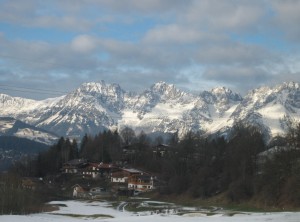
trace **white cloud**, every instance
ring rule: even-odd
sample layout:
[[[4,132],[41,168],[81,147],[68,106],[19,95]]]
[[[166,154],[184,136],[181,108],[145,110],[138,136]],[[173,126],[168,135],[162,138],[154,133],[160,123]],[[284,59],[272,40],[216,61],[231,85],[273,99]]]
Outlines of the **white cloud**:
[[[29,16],[30,17],[32,17],[34,15],[34,11],[31,9],[35,8],[36,1],[32,0],[24,1],[20,0],[17,0],[13,1],[7,1],[1,2],[0,13],[0,20],[2,21],[15,22],[21,22],[19,18],[23,18],[23,20],[27,20]]]
[[[71,48],[75,51],[83,53],[87,53],[92,51],[96,49],[97,47],[97,39],[94,38],[88,35],[80,35],[73,39],[71,43]]]
[[[142,0],[144,1],[138,0],[121,0],[123,1],[117,0],[75,0],[75,2],[83,7],[87,5],[91,5],[101,7],[105,7],[107,10],[120,12],[125,13],[132,12],[156,14],[159,13],[166,13],[166,11],[176,10],[177,11],[181,9],[187,5],[192,1],[190,0],[183,1],[181,0]],[[71,4],[73,4],[74,0],[69,0],[67,5]],[[78,9],[78,4],[77,7]]]
[[[34,0],[23,1],[21,0],[17,0],[15,1],[6,1],[1,5],[0,12],[0,21],[30,27],[39,27],[46,28],[50,27],[53,28],[57,28],[65,30],[75,30],[84,31],[88,30],[93,26],[94,22],[81,16],[69,14],[61,15],[61,12],[57,8],[55,9],[51,8],[47,10],[40,7],[49,7],[49,5],[45,5],[45,2],[41,2]]]
[[[87,31],[91,29],[93,25],[93,22],[83,18],[79,18],[68,16],[59,17],[55,16],[43,16],[35,18],[32,20],[28,21],[26,25],[30,26],[39,27],[52,27],[61,29],[66,30],[70,30]]]
[[[38,81],[60,84],[57,78],[61,76],[73,86],[78,85],[83,81],[91,81],[103,79],[112,82],[118,82],[128,88],[133,87],[144,87],[156,81],[162,80],[173,83],[182,82],[198,84],[202,82],[218,82],[228,84],[235,84],[242,89],[247,87],[270,82],[270,77],[280,81],[285,78],[298,79],[299,69],[298,60],[289,58],[299,58],[299,21],[300,1],[292,0],[200,0],[80,0],[48,1],[30,0],[17,0],[13,1],[4,1],[0,9],[0,21],[11,27],[32,30],[33,39],[38,39],[34,32],[44,30],[48,33],[54,30],[62,36],[65,32],[68,36],[63,40],[47,41],[43,39],[37,41],[16,36],[7,29],[0,32],[0,55],[7,55],[0,60],[7,71],[11,70],[15,75],[25,75],[27,79],[34,78]],[[281,33],[289,38],[281,39],[282,35],[275,37],[290,47],[284,55],[278,48],[271,48],[266,42],[274,37],[269,33]],[[138,37],[126,41],[121,38],[131,32]],[[237,40],[233,35],[243,36]],[[201,66],[201,70],[192,68]],[[291,53],[291,57],[285,56]],[[294,40],[293,44],[290,39]]]
[[[267,72],[262,68],[258,67],[236,66],[223,66],[219,67],[209,67],[203,74],[203,78],[208,79],[206,80],[218,82],[219,85],[226,85],[234,88],[239,90],[240,92],[244,93],[251,89],[255,88],[264,84],[268,81],[268,84],[274,76]]]
[[[188,24],[194,24],[203,28],[210,30],[224,30],[228,31],[245,30],[252,28],[257,25],[260,20],[264,14],[264,8],[263,1],[251,0],[253,1],[235,0],[220,1],[218,0],[207,0],[197,1],[195,0],[183,15],[181,15],[181,19]]]
[[[193,44],[199,42],[208,41],[212,42],[215,41],[219,41],[223,39],[220,35],[218,35],[200,30],[193,27],[194,26],[190,27],[177,24],[169,24],[171,25],[159,26],[154,28],[150,30],[146,33],[144,38],[143,41],[150,44],[154,43],[167,44]]]
[[[280,31],[283,31],[287,37],[295,41],[299,42],[300,36],[300,28],[299,24],[300,18],[300,1],[296,0],[271,0],[273,1],[268,0],[273,7],[273,9],[275,13],[273,22],[282,30]]]
[[[1,52],[0,56],[3,55],[5,60],[5,65],[10,66],[13,71],[17,69],[21,73],[42,73],[42,75],[53,72],[80,72],[84,70],[91,69],[95,69],[98,65],[96,60],[90,55],[86,56],[82,56],[82,51],[77,52],[72,48],[71,43],[59,44],[51,44],[44,41],[33,41],[17,40],[13,41],[6,38],[0,38],[0,44]],[[81,50],[85,49],[81,45]]]
[[[233,65],[237,64],[250,65],[258,65],[271,62],[271,63],[276,62],[280,59],[276,53],[272,53],[267,49],[254,45],[244,44],[230,41],[226,41],[215,45],[210,45],[207,47],[205,46],[198,52],[196,57],[198,61],[204,64],[217,65]]]

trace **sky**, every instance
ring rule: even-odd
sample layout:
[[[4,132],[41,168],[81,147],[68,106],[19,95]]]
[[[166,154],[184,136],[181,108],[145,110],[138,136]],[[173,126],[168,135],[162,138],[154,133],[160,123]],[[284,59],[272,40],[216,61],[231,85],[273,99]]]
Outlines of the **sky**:
[[[300,0],[99,0],[0,0],[0,93],[35,99],[43,99],[65,94],[72,91],[83,83],[103,80],[108,83],[118,83],[124,90],[138,92],[145,90],[158,81],[164,81],[181,89],[193,92],[198,92],[220,86],[226,86],[243,95],[251,89],[266,85],[270,86],[289,81],[300,81]]]

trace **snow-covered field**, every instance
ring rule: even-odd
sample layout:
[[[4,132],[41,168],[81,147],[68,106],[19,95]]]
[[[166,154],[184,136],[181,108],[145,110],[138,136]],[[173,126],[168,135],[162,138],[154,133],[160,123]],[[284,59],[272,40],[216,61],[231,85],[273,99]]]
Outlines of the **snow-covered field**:
[[[23,216],[7,215],[0,216],[0,222],[12,222],[16,221],[29,222],[48,222],[52,221],[57,222],[61,221],[68,222],[85,221],[92,220],[90,221],[115,222],[133,222],[137,221],[150,222],[154,221],[157,222],[166,222],[170,221],[175,222],[197,222],[241,222],[239,221],[248,222],[253,222],[251,221],[260,222],[268,221],[275,222],[300,222],[300,212],[291,212],[269,213],[244,213],[242,212],[234,215],[220,212],[213,214],[205,214],[197,212],[180,215],[173,214],[161,213],[157,214],[152,212],[145,212],[135,213],[124,211],[119,206],[118,210],[109,203],[107,202],[92,202],[70,201],[56,201],[51,204],[67,205],[60,207],[60,210],[52,212],[27,215]]]

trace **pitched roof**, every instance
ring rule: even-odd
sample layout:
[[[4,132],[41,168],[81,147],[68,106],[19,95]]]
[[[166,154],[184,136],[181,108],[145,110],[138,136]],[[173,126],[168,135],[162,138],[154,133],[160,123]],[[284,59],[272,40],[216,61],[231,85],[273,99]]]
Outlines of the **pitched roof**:
[[[131,173],[139,174],[137,173],[142,173],[144,172],[137,169],[131,168],[125,168],[121,170]]]
[[[118,172],[113,172],[111,175],[111,177],[117,178],[121,178],[129,176],[127,175],[126,174],[124,171],[116,171]]]
[[[71,165],[76,166],[84,164],[88,163],[87,162],[87,160],[85,159],[74,159],[72,160],[71,160],[65,163],[67,165]]]

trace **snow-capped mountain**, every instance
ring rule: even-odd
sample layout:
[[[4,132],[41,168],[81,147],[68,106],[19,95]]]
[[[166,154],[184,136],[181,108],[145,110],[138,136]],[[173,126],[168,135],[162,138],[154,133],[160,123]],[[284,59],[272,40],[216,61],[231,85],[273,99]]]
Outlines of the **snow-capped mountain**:
[[[117,84],[109,84],[102,82],[83,83],[79,88],[65,96],[41,101],[36,101],[0,94],[0,116],[7,117],[13,117],[27,123],[46,130],[54,132],[60,136],[79,137],[86,133],[95,134],[104,129],[121,129],[126,126],[131,127],[138,133],[142,130],[146,133],[160,132],[167,133],[178,132],[181,137],[189,131],[203,131],[209,133],[223,132],[231,128],[235,122],[242,121],[260,126],[271,136],[284,133],[284,127],[283,117],[288,116],[299,120],[300,104],[300,89],[298,83],[286,83],[273,87],[262,87],[251,91],[243,98],[238,94],[225,87],[218,87],[208,91],[204,91],[197,95],[182,91],[174,86],[160,81],[139,94],[126,92]]]
[[[119,85],[114,84],[112,85],[108,85],[103,82],[98,83],[86,83],[82,85],[77,89],[59,100],[55,103],[41,110],[39,114],[40,118],[34,123],[39,127],[55,132],[60,135],[77,136],[75,137],[81,136],[85,133],[94,134],[102,130],[110,128],[117,124],[117,119],[121,118],[121,111],[124,106],[124,92]]]
[[[235,121],[231,117],[232,114],[238,106],[243,100],[243,99],[240,95],[225,87],[217,87],[209,91],[205,91],[199,94],[207,105],[208,109],[207,112],[209,116],[209,120],[205,125],[204,131],[208,134],[215,133],[219,131],[225,131],[230,128],[231,128]]]
[[[129,126],[138,131],[144,130],[146,133],[153,132],[162,132],[166,133],[170,132],[183,131],[187,129],[187,119],[188,117],[187,112],[191,111],[196,106],[199,99],[195,96],[175,88],[175,85],[169,85],[163,82],[156,83],[150,89],[146,90],[136,97],[127,97],[125,102],[126,106],[122,113],[122,118],[119,122],[119,126]],[[188,128],[191,129],[192,125]]]
[[[46,145],[52,144],[58,140],[58,136],[57,136],[52,133],[48,132],[45,130],[32,126],[21,121],[10,117],[0,117],[0,136],[14,136],[18,137],[25,138],[41,143],[48,144]]]
[[[251,91],[246,95],[244,99],[233,113],[231,117],[235,120],[238,120],[262,127],[269,135],[274,136],[279,135],[284,133],[285,127],[284,118],[287,117],[292,119],[299,120],[300,108],[300,88],[299,83],[291,82],[289,83],[284,83],[280,85],[273,87],[262,87]]]

